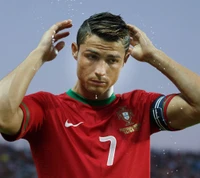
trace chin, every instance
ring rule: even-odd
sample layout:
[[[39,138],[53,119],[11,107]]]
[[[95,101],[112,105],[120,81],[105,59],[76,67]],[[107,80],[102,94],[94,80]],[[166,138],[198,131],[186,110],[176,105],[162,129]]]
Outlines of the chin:
[[[108,89],[102,88],[90,87],[92,88],[88,88],[88,92],[89,92],[95,95],[100,95],[104,94],[107,90]]]

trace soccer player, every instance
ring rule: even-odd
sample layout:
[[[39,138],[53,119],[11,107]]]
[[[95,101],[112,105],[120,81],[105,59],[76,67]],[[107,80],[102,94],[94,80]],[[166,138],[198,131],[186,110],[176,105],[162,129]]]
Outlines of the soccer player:
[[[70,32],[64,31],[72,26],[72,21],[68,20],[55,24],[45,33],[36,49],[13,71],[0,81],[0,131],[6,140],[10,141],[25,139],[29,142],[39,178],[150,178],[150,135],[161,130],[179,130],[200,123],[200,77],[191,71],[176,62],[154,46],[144,32],[132,25],[125,23],[120,16],[105,12],[91,16],[85,20],[78,31],[76,43],[71,44],[73,57],[77,62],[77,72],[78,80],[74,87],[58,95],[41,91],[25,96],[29,84],[36,73],[45,62],[53,60],[64,46],[62,39],[68,36]],[[114,94],[113,86],[117,80],[121,70],[130,56],[139,61],[148,63],[159,70],[175,84],[181,93],[166,96],[162,94],[136,90],[121,94]]]

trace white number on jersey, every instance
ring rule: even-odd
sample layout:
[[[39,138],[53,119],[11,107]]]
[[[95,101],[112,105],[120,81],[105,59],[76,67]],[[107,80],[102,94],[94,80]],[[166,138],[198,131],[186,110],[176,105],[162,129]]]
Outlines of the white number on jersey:
[[[115,153],[117,141],[115,137],[113,136],[107,136],[105,137],[99,137],[100,142],[105,142],[110,141],[110,146],[108,156],[107,162],[107,166],[112,166],[113,164]]]

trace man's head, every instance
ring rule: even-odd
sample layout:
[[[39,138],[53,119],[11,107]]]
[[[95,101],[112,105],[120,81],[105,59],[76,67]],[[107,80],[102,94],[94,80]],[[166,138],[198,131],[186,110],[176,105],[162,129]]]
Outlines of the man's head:
[[[80,45],[84,43],[88,36],[95,35],[106,41],[110,42],[114,42],[121,41],[124,46],[126,53],[128,50],[130,42],[129,31],[126,25],[126,24],[121,17],[121,16],[112,14],[107,12],[103,12],[103,13],[96,14],[85,20],[79,29],[77,35],[77,44],[79,48],[80,46]]]
[[[78,83],[79,89],[84,90],[85,93],[102,95],[109,91],[114,84],[117,80],[121,69],[129,56],[128,52],[130,41],[129,31],[125,23],[120,16],[106,12],[102,13],[96,14],[85,20],[81,26],[78,31],[77,38],[77,43],[72,43],[72,51],[74,58],[78,61],[77,69]],[[80,94],[84,94],[82,92],[79,91]]]

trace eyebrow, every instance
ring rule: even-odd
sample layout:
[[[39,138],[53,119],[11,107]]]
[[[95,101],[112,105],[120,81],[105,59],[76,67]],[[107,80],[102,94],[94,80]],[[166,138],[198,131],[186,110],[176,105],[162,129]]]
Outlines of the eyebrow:
[[[121,58],[121,56],[119,55],[108,54],[107,57],[110,58]],[[90,52],[95,54],[99,56],[101,55],[96,51],[91,49],[88,49],[84,52]]]
[[[88,49],[84,52],[89,52],[93,53],[97,55],[101,55],[96,51],[91,49]]]

